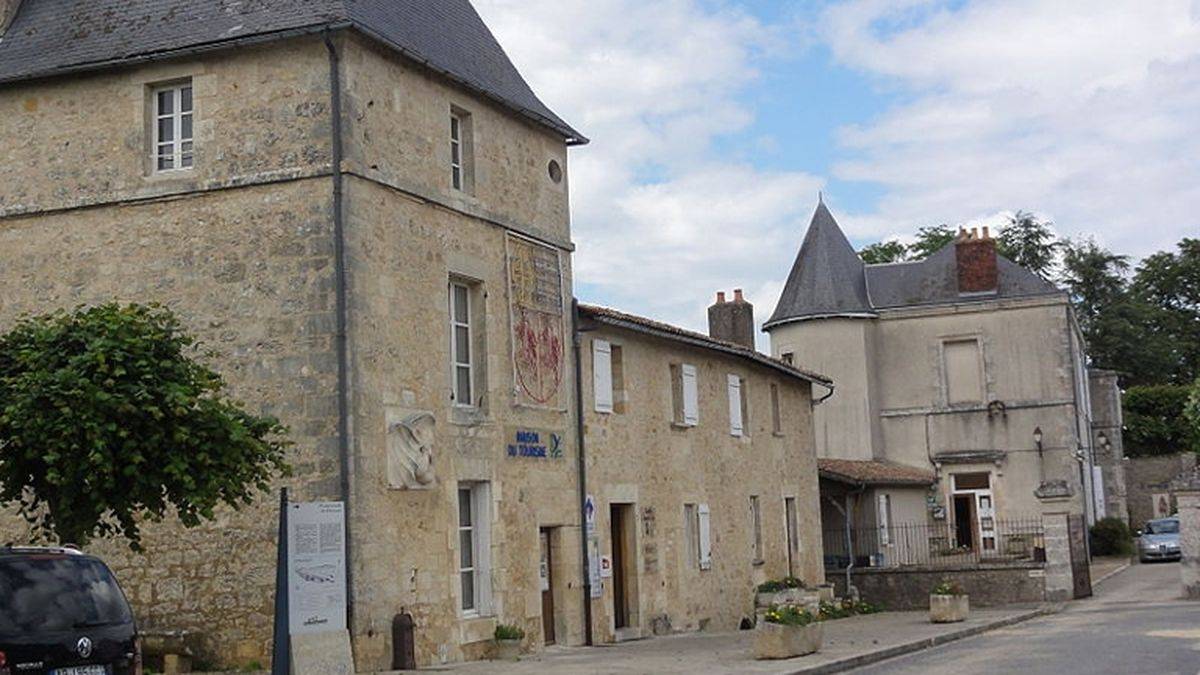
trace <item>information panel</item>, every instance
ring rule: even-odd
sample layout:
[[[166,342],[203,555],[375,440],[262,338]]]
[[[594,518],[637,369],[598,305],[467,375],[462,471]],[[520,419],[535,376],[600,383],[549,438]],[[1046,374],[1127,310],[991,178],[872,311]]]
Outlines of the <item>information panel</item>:
[[[342,502],[309,502],[288,504],[288,572],[290,633],[294,635],[346,630],[347,611],[344,507]]]

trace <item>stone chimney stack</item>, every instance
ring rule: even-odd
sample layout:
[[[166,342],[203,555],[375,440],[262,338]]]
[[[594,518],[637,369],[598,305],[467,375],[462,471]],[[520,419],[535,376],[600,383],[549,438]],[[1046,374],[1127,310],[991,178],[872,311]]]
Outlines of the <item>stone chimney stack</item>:
[[[753,305],[744,299],[742,289],[735,289],[733,301],[727,301],[725,292],[718,292],[716,303],[708,308],[709,333],[712,338],[736,344],[753,350],[755,346],[755,325],[753,313]]]
[[[977,294],[994,293],[998,291],[998,268],[996,242],[990,235],[989,228],[984,227],[981,234],[977,228],[973,228],[969,231],[961,227],[956,242],[956,254],[958,289],[960,294]]]
[[[11,23],[15,17],[23,0],[0,0],[0,36],[4,35]]]

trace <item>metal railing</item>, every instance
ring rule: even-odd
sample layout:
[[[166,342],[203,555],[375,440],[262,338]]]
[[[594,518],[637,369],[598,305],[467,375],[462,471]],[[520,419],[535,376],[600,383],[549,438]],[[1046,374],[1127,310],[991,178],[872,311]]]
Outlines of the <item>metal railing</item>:
[[[831,569],[845,569],[853,556],[855,568],[915,566],[953,567],[989,564],[1045,562],[1044,532],[1041,518],[1021,519],[988,519],[983,523],[973,523],[959,527],[949,521],[931,524],[894,524],[886,528],[878,527],[824,530],[823,537],[825,566]]]

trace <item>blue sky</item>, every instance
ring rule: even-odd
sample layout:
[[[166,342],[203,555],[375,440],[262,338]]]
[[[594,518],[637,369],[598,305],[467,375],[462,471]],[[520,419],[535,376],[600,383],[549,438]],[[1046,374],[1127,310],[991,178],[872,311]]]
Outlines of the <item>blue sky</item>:
[[[580,298],[702,330],[706,308],[716,291],[744,287],[761,322],[772,311],[820,191],[853,242],[860,245],[936,223],[1000,225],[1014,209],[1030,210],[1052,221],[1063,236],[1091,236],[1117,251],[1140,257],[1200,231],[1200,0],[1157,0],[1153,3],[1082,0],[847,0],[776,2],[767,0],[474,0],[477,7],[539,96],[594,141],[572,151],[570,163],[576,291]]]

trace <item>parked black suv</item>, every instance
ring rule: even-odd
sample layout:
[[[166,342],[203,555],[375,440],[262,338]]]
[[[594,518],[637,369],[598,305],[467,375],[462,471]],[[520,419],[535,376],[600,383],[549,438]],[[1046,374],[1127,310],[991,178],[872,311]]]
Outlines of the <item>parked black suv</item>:
[[[108,567],[99,559],[69,548],[20,548],[8,546],[0,548],[0,675],[142,675],[141,656],[134,619],[127,600]]]

